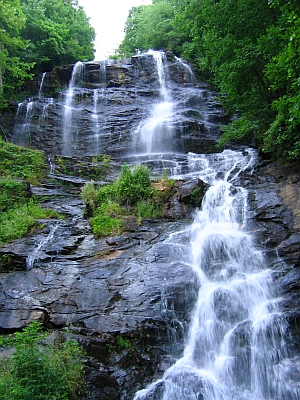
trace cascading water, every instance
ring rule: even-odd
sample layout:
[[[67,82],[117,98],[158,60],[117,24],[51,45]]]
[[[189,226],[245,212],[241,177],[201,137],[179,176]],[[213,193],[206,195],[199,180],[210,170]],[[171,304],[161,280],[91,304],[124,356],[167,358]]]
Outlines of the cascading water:
[[[14,134],[14,139],[18,144],[22,145],[26,145],[29,139],[31,131],[32,119],[34,112],[35,103],[31,98],[27,101],[19,103],[16,116],[14,129],[13,136]]]
[[[43,238],[39,243],[35,249],[27,256],[26,263],[27,270],[31,270],[39,260],[41,253],[42,248],[52,240],[55,232],[58,227],[57,223],[56,225],[51,226],[48,235]]]
[[[136,138],[137,146],[141,145],[141,153],[154,153],[174,150],[172,139],[173,132],[174,132],[172,124],[176,114],[173,109],[174,105],[171,99],[171,96],[167,87],[163,61],[164,57],[164,53],[150,50],[147,54],[151,55],[155,62],[160,90],[160,95],[161,101],[154,105],[149,118],[141,122],[134,134]]]
[[[244,172],[250,173],[256,162],[256,151],[235,152],[227,150],[220,154],[199,154],[215,145],[210,142],[214,130],[219,135],[219,127],[224,121],[215,114],[210,119],[211,105],[207,88],[195,88],[185,83],[192,84],[194,79],[188,66],[179,59],[173,66],[173,73],[184,70],[185,76],[171,82],[164,53],[151,51],[145,54],[140,54],[130,68],[111,62],[96,64],[78,63],[74,66],[69,88],[63,98],[23,102],[19,108],[20,130],[31,136],[32,120],[44,122],[46,136],[55,137],[56,148],[62,148],[63,155],[94,155],[100,153],[99,148],[119,161],[131,164],[144,163],[150,167],[152,175],[160,176],[166,170],[173,179],[200,179],[210,185],[204,198],[201,210],[197,210],[193,223],[183,232],[173,232],[163,243],[170,247],[170,266],[174,257],[186,268],[193,269],[198,290],[189,328],[177,318],[176,323],[182,332],[186,332],[184,351],[178,355],[180,345],[171,357],[177,357],[177,361],[166,371],[161,379],[135,395],[135,400],[293,400],[300,399],[299,386],[289,384],[288,350],[284,345],[288,327],[280,312],[281,300],[277,292],[271,271],[262,249],[256,247],[247,222],[247,191],[240,186],[239,179]],[[27,264],[28,270],[34,267],[39,259],[41,250],[51,241],[56,228],[55,226],[28,257]],[[53,136],[47,135],[46,126],[55,125],[56,118],[63,130],[63,138],[59,128]],[[171,311],[166,299],[165,286],[161,285],[161,301],[166,314]],[[84,88],[80,88],[83,75],[90,67],[92,71]],[[197,149],[198,143],[208,141],[208,147]],[[34,114],[40,104],[39,114]],[[123,139],[123,147],[117,147]],[[94,77],[100,75],[99,83]],[[51,173],[54,166],[50,160]],[[127,77],[121,78],[125,70]],[[126,78],[130,82],[126,88]]]
[[[195,83],[196,81],[195,75],[194,74],[190,66],[179,57],[175,56],[175,58],[180,68],[183,68],[186,72],[187,70],[187,82],[190,83]]]
[[[287,326],[280,312],[280,299],[276,293],[267,261],[264,257],[262,251],[255,247],[252,237],[247,231],[247,193],[242,187],[236,186],[240,172],[252,167],[255,162],[255,152],[251,150],[246,154],[227,150],[220,154],[210,155],[190,155],[190,165],[193,174],[198,168],[198,176],[210,185],[203,200],[202,209],[197,212],[190,230],[190,254],[182,254],[183,259],[194,269],[199,283],[198,298],[192,316],[183,356],[170,368],[166,371],[162,379],[137,393],[134,400],[160,400],[260,400],[299,399],[300,388],[289,386],[281,372],[281,367],[288,355],[284,338]]]
[[[82,62],[78,61],[73,68],[72,74],[68,90],[65,96],[63,124],[63,155],[68,155],[72,154],[72,150],[74,147],[74,141],[73,137],[76,133],[74,131],[74,125],[76,130],[76,125],[73,118],[73,111],[75,111],[74,97],[76,93],[76,88],[80,83],[83,79],[83,73],[84,65]]]
[[[44,72],[41,77],[40,84],[39,82],[38,97],[40,98],[42,97],[43,85],[45,78],[47,74],[47,72]]]

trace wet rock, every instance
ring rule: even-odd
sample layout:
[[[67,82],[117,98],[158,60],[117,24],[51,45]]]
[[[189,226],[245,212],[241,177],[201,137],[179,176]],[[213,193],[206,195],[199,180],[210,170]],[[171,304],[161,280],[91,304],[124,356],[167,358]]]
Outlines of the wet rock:
[[[176,183],[178,200],[183,203],[186,204],[190,204],[194,206],[199,206],[201,203],[205,193],[209,185],[199,179],[194,179],[187,181],[183,182],[177,181]]]
[[[81,157],[97,155],[101,152],[115,157],[124,156],[132,151],[132,133],[139,129],[139,122],[150,115],[153,106],[161,96],[155,60],[149,54],[125,60],[108,60],[104,63],[85,63],[83,70],[84,87],[75,88],[74,103],[76,110],[72,115],[75,128],[69,134],[70,145],[66,148],[62,141],[65,123],[65,108],[61,97],[66,98],[65,90],[58,97],[57,86],[65,87],[69,85],[74,66],[60,67],[45,75],[42,93],[53,96],[49,98],[37,97],[31,101],[20,104],[12,140],[21,145],[31,146],[45,151],[48,157],[52,159],[59,154]],[[178,121],[172,121],[174,137],[171,150],[180,148],[186,152],[216,152],[215,145],[220,135],[219,128],[224,122],[224,111],[214,99],[215,95],[202,87],[195,87],[195,82],[189,67],[173,57],[173,61],[166,61],[166,75],[170,81],[169,90],[173,92],[174,99],[181,108],[179,128]],[[80,172],[72,171],[76,176],[67,178],[65,172],[59,170],[59,166],[56,162],[55,173],[60,181],[64,180],[77,185],[84,183],[85,167],[77,168]],[[162,129],[161,145],[165,144],[168,135]],[[189,81],[190,90],[182,96],[182,90]],[[198,110],[206,104],[205,116]],[[22,131],[26,118],[26,132]],[[94,180],[101,180],[101,177],[93,177]]]
[[[295,266],[299,266],[300,264],[300,256],[299,252],[300,246],[300,234],[293,233],[288,239],[287,239],[280,243],[278,247],[278,254],[282,257],[288,262],[293,264]]]
[[[120,62],[86,63],[84,75],[85,86],[74,95],[74,130],[72,138],[72,154],[63,156],[64,94],[54,94],[58,84],[62,87],[69,83],[74,65],[61,67],[46,75],[44,91],[53,94],[51,99],[38,98],[20,106],[15,129],[16,141],[27,117],[25,144],[45,150],[53,168],[52,175],[58,182],[31,190],[39,197],[50,195],[57,198],[42,203],[63,214],[64,220],[42,221],[45,227],[22,239],[0,247],[2,271],[0,278],[0,330],[5,333],[21,329],[33,320],[40,320],[46,327],[66,332],[82,344],[86,351],[85,362],[89,392],[81,399],[129,399],[155,377],[159,377],[181,355],[191,312],[196,301],[199,284],[189,263],[182,254],[189,242],[185,217],[201,204],[207,185],[197,179],[181,180],[175,183],[176,192],[166,202],[164,213],[165,220],[144,219],[140,225],[136,218],[128,216],[125,222],[125,230],[120,236],[94,239],[88,221],[81,217],[85,206],[78,198],[82,185],[92,179],[99,185],[114,180],[124,162],[131,162],[132,147],[141,122],[148,118],[155,103],[161,96],[154,59],[145,55]],[[240,180],[248,190],[250,217],[243,228],[253,233],[258,247],[266,246],[265,255],[273,262],[274,278],[280,284],[284,316],[289,324],[289,332],[284,338],[296,352],[299,347],[297,328],[300,322],[299,305],[299,179],[296,171],[281,171],[273,164],[266,162],[260,164],[253,173],[250,169],[241,173]],[[178,119],[170,118],[168,126],[175,134],[168,158],[152,159],[144,156],[141,145],[137,145],[141,162],[148,166],[153,174],[160,175],[162,171],[175,171],[180,164],[184,175],[186,166],[177,152],[216,152],[215,145],[220,135],[219,128],[228,119],[213,94],[204,83],[193,88],[189,69],[168,52],[165,72],[171,79],[168,84],[179,110]],[[230,345],[235,347],[234,369],[238,370],[236,383],[250,385],[249,323],[246,321],[234,328]],[[214,298],[217,316],[229,324],[234,324],[236,313],[243,311],[243,305],[234,308],[230,294],[220,289]],[[180,374],[175,379],[186,379],[197,397],[203,398],[203,382],[193,374],[183,378]],[[166,383],[160,381],[148,391],[147,399],[160,400]],[[283,364],[293,371],[292,379],[296,383],[298,360],[292,359]],[[204,265],[208,274],[216,275],[222,266],[217,263]],[[161,138],[157,140],[159,150],[164,144],[167,130],[162,130]],[[109,169],[101,157],[111,155],[111,161]],[[277,253],[288,263],[285,267],[278,262]],[[236,271],[234,267],[226,269],[229,276],[235,275]],[[199,360],[204,356],[199,352]]]
[[[173,219],[180,219],[182,218],[184,214],[182,206],[179,200],[178,199],[177,195],[174,195],[172,199],[167,202],[164,207],[162,215],[164,216],[162,217]]]

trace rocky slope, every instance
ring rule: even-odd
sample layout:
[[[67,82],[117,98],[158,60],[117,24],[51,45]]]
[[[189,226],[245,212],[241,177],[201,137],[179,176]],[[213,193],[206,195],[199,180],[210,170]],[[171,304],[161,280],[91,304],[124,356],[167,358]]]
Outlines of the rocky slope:
[[[63,101],[58,96],[56,101],[38,97],[32,106],[34,111],[27,120],[17,118],[14,140],[20,139],[19,134],[25,132],[25,144],[44,150],[54,166],[50,182],[46,185],[31,190],[46,205],[65,215],[63,220],[44,221],[45,227],[23,239],[1,246],[0,253],[2,257],[0,325],[2,333],[16,331],[37,318],[59,335],[75,337],[86,350],[85,362],[88,385],[86,399],[132,399],[135,392],[163,372],[183,350],[183,342],[198,289],[193,270],[180,261],[176,254],[179,243],[174,242],[172,232],[182,232],[180,246],[187,245],[189,238],[186,229],[192,218],[191,192],[196,185],[201,188],[201,200],[206,187],[196,179],[178,181],[176,194],[166,203],[164,218],[157,220],[145,220],[139,225],[136,219],[128,217],[126,228],[121,236],[95,239],[83,214],[84,207],[79,195],[82,184],[90,178],[89,171],[95,163],[92,158],[100,153],[112,156],[111,169],[97,181],[112,180],[118,172],[123,161],[132,161],[129,150],[132,145],[131,137],[123,132],[135,132],[139,121],[149,114],[150,108],[159,91],[155,69],[143,57],[107,65],[105,77],[101,76],[101,64],[88,63],[84,77],[86,89],[80,90],[81,101],[77,116],[80,122],[79,134],[75,137],[76,155],[82,161],[81,168],[73,154],[64,155],[61,137]],[[299,280],[300,276],[299,255],[300,242],[299,185],[299,169],[287,170],[263,160],[251,175],[246,170],[241,176],[241,182],[248,191],[249,203],[249,224],[259,247],[265,247],[265,254],[271,261],[282,289],[286,317],[290,325],[294,349],[300,345],[296,330],[299,319]],[[171,61],[169,56],[169,72],[174,97],[181,107],[175,131],[175,141],[179,143],[179,150],[185,153],[216,151],[214,146],[219,133],[219,125],[227,120],[211,92],[201,85],[198,95],[193,91],[183,99],[183,88],[188,92],[192,83],[187,69]],[[61,87],[71,80],[72,68],[69,66],[55,71],[48,76],[43,90],[53,95],[58,82]],[[95,147],[95,138],[91,138],[91,123],[97,115],[97,123],[103,119],[100,147]],[[100,91],[104,88],[105,94],[95,109],[91,89]],[[155,171],[155,162],[148,159],[147,164]],[[181,157],[173,155],[164,165]]]

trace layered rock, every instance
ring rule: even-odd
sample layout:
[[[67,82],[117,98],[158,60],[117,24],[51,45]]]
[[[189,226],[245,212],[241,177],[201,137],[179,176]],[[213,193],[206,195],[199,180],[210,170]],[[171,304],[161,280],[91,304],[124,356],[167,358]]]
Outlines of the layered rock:
[[[73,93],[73,106],[74,147],[69,155],[63,154],[64,146],[62,137],[66,92],[55,94],[56,88],[69,84],[74,66],[63,67],[46,75],[42,92],[53,94],[51,98],[36,98],[23,104],[25,120],[18,115],[14,139],[20,134],[27,144],[44,150],[50,159],[51,175],[57,181],[44,187],[31,189],[36,196],[52,196],[53,200],[42,203],[65,215],[63,220],[42,221],[45,227],[25,238],[0,247],[2,258],[0,328],[5,333],[20,329],[33,320],[39,320],[48,328],[59,332],[64,337],[71,336],[80,342],[86,350],[85,364],[88,384],[86,399],[131,399],[136,391],[164,372],[183,351],[183,343],[199,286],[191,266],[183,254],[189,245],[188,227],[196,206],[200,207],[207,186],[197,178],[181,179],[190,166],[183,154],[191,151],[195,153],[214,152],[220,126],[226,119],[223,111],[214,100],[215,94],[202,85],[196,88],[188,70],[169,53],[166,71],[170,79],[168,85],[179,111],[169,124],[175,133],[173,139],[177,152],[157,157],[132,156],[135,134],[141,122],[149,117],[153,105],[161,97],[157,71],[148,56],[136,57],[121,62],[87,63],[84,69],[84,87]],[[280,170],[271,163],[262,161],[251,175],[248,170],[241,174],[241,182],[248,191],[249,209],[248,229],[252,231],[258,246],[270,261],[282,291],[284,311],[294,336],[286,338],[298,346],[296,328],[299,321],[299,177],[298,172]],[[164,207],[164,218],[157,220],[145,219],[140,225],[135,217],[128,217],[123,235],[95,240],[87,220],[83,218],[84,205],[79,198],[80,187],[91,178],[101,184],[114,180],[124,161],[135,164],[140,161],[148,165],[154,175],[177,171],[176,192]],[[247,336],[242,343],[238,329],[236,333],[237,354],[247,351]],[[155,398],[159,399],[163,386],[157,385]],[[112,156],[108,164],[99,156],[104,154]]]

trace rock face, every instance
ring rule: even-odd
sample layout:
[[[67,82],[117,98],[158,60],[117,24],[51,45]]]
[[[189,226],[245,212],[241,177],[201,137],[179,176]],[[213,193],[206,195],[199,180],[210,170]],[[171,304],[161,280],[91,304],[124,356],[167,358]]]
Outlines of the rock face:
[[[190,240],[188,227],[196,207],[200,207],[208,185],[198,179],[194,171],[208,167],[197,160],[196,153],[214,152],[220,125],[227,121],[223,111],[214,100],[215,94],[202,84],[197,86],[188,66],[168,53],[164,60],[164,74],[158,69],[154,57],[148,54],[119,62],[88,63],[60,68],[46,75],[38,97],[20,104],[13,136],[13,140],[45,151],[49,161],[52,183],[31,190],[44,204],[64,215],[64,219],[43,221],[45,227],[24,238],[0,247],[1,265],[0,284],[0,327],[2,333],[12,332],[26,326],[31,320],[39,320],[48,328],[79,341],[86,350],[85,365],[87,376],[87,393],[81,399],[132,399],[136,391],[164,372],[182,354],[184,339],[200,286],[186,254]],[[296,330],[300,321],[299,306],[300,275],[299,254],[300,241],[299,186],[299,172],[296,167],[290,172],[267,162],[260,162],[252,174],[245,170],[240,176],[240,182],[248,190],[249,219],[248,223],[259,248],[264,248],[265,255],[271,262],[282,291],[285,315],[290,325],[291,334],[287,339],[296,347],[300,345]],[[164,207],[164,218],[158,220],[144,219],[140,225],[135,217],[128,217],[125,230],[121,236],[95,239],[87,220],[83,216],[84,206],[79,195],[81,186],[91,178],[101,184],[115,179],[124,161],[133,164],[142,162],[149,167],[153,176],[160,176],[165,171],[174,176],[176,193]],[[163,137],[157,139],[161,151],[167,138],[171,144],[165,152],[144,151],[149,144],[140,140],[145,126],[156,118],[153,107],[161,102],[167,107],[163,120],[153,127]],[[164,383],[156,386],[153,398],[160,399]],[[237,353],[245,351],[237,331]],[[70,84],[68,89],[57,94],[56,88]],[[80,82],[74,78],[74,68],[78,69]],[[167,91],[168,96],[162,95],[162,85]],[[51,96],[44,99],[43,92]],[[109,163],[103,156],[109,156]]]
[[[66,156],[108,154],[119,157],[132,153],[133,144],[136,151],[144,152],[143,145],[135,140],[137,132],[140,128],[140,122],[150,116],[153,104],[157,102],[161,96],[159,72],[151,53],[120,61],[93,62],[59,68],[45,75],[39,90],[39,95],[19,104],[12,138],[16,143],[41,149],[51,158],[58,154]],[[180,110],[175,121],[169,120],[168,132],[172,131],[172,145],[167,151],[199,152],[213,151],[219,135],[219,126],[227,120],[222,109],[214,99],[215,95],[204,86],[195,88],[194,78],[189,67],[180,61],[170,62],[165,57],[163,70],[165,85],[172,96],[172,100]],[[56,91],[58,87],[65,88],[69,83],[69,90]],[[42,97],[43,92],[52,97]]]

